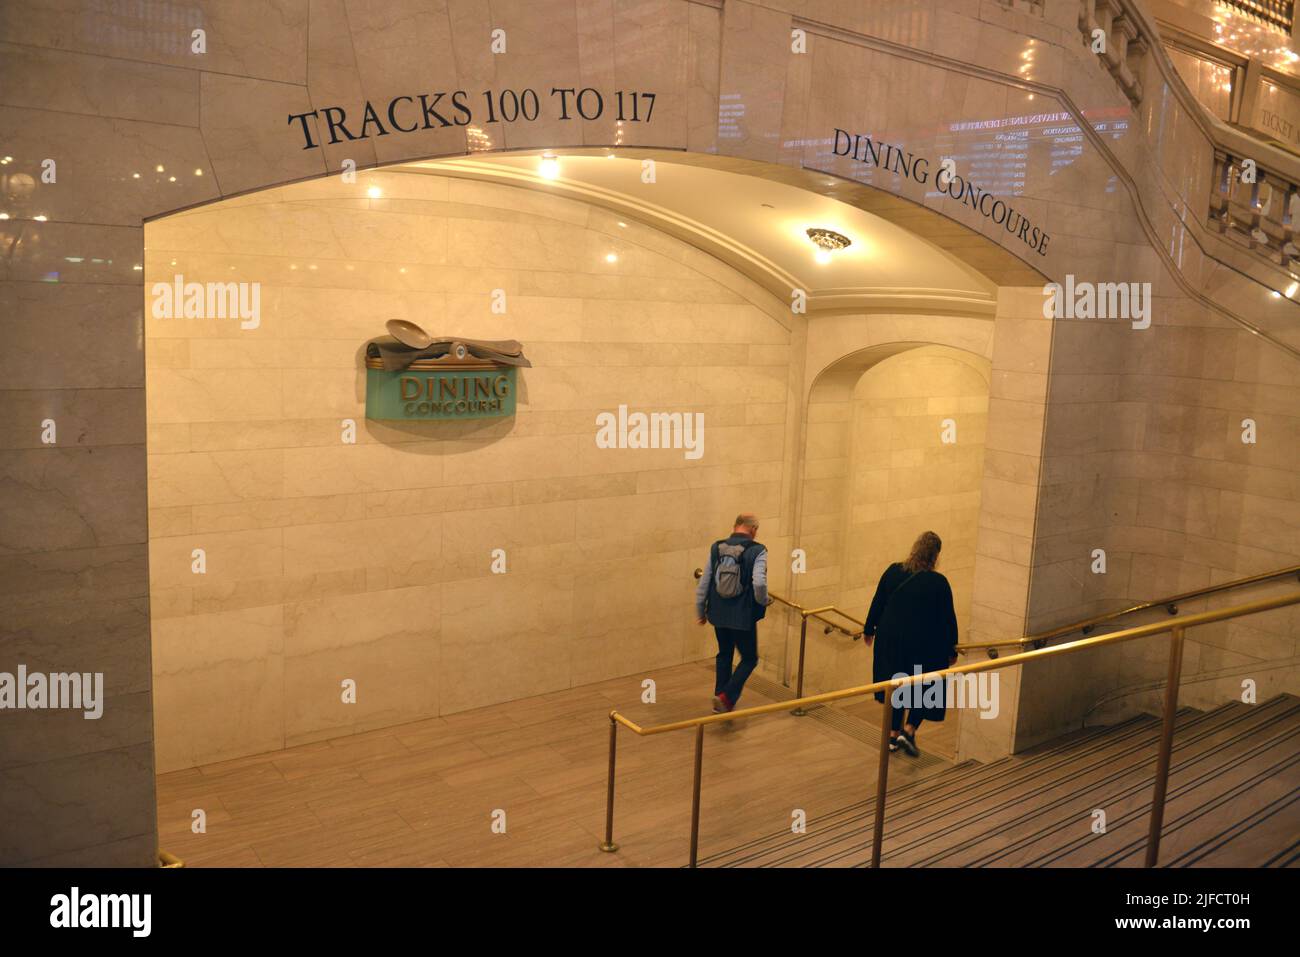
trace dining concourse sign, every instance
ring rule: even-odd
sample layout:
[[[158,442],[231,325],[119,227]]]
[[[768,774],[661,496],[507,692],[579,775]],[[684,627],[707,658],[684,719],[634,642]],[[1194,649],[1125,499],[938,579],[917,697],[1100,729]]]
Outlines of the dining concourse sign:
[[[518,342],[431,337],[413,323],[395,319],[387,324],[391,334],[368,341],[365,352],[366,380],[366,415],[368,419],[410,421],[478,419],[512,416],[516,409],[518,367],[530,367]]]

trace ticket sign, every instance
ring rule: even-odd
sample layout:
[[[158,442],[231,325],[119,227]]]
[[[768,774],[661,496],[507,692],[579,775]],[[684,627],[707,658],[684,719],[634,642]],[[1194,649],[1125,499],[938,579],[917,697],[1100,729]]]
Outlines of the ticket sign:
[[[512,366],[497,366],[474,368],[421,369],[416,367],[391,371],[373,367],[367,363],[366,417],[370,419],[411,421],[473,419],[512,416],[516,407],[516,368]]]

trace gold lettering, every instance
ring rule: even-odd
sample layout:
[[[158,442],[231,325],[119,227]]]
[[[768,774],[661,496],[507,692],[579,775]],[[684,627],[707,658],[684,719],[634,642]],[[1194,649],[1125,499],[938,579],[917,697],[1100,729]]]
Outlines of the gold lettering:
[[[419,379],[414,377],[404,376],[399,378],[400,398],[404,401],[410,401],[418,398],[421,390],[421,384]]]
[[[506,397],[509,393],[509,379],[507,375],[503,374],[496,377],[493,383],[493,391],[496,396],[501,397]]]

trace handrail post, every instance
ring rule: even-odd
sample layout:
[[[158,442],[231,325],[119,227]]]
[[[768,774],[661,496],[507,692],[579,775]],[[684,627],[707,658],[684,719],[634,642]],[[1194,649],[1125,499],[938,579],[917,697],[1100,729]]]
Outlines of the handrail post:
[[[888,747],[892,722],[892,689],[887,688],[884,692],[878,764],[877,792],[875,805],[872,853],[872,868],[880,868],[889,759]]]
[[[704,725],[700,724],[696,726],[692,812],[690,844],[690,855],[689,868],[696,868],[697,862],[702,766],[702,754],[704,738]]]
[[[803,698],[804,666],[808,615],[801,610],[801,626],[799,648],[796,691],[796,698]],[[791,713],[796,716],[803,716],[807,713],[801,705],[795,708]]]
[[[1180,626],[1172,628],[1169,655],[1169,665],[1161,737],[1157,761],[1145,866],[1151,868],[1157,865],[1170,767],[1182,661],[1184,629]]]
[[[618,845],[613,842],[613,820],[615,796],[615,778],[616,758],[617,722],[611,713],[610,722],[607,797],[605,840],[599,846],[601,851],[611,853],[618,851]]]

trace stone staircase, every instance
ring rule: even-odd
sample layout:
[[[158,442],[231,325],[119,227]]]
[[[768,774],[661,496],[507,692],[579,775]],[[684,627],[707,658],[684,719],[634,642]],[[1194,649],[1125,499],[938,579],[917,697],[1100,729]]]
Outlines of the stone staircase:
[[[964,763],[889,790],[882,866],[1134,867],[1143,865],[1160,721],[1143,715],[1115,726],[1083,730],[991,764]],[[1160,856],[1161,866],[1295,867],[1300,861],[1300,698],[1285,694],[1260,705],[1229,704],[1205,713],[1185,708],[1178,716]],[[864,867],[870,864],[874,797],[808,823],[807,834],[776,833],[700,860],[700,866]],[[1094,832],[1099,813],[1104,814],[1105,832]]]

